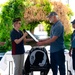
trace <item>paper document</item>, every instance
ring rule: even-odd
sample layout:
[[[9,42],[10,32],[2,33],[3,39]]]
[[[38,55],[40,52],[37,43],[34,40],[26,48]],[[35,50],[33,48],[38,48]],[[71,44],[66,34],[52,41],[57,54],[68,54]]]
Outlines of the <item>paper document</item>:
[[[40,42],[39,41],[30,31],[26,30],[26,31],[36,42]]]

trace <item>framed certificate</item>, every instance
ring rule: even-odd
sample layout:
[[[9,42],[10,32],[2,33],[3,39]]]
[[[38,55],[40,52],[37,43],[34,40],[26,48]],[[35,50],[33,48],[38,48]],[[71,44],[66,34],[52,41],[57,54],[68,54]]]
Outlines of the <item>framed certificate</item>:
[[[35,42],[39,42],[39,41],[30,31],[26,30],[25,30],[34,40]]]

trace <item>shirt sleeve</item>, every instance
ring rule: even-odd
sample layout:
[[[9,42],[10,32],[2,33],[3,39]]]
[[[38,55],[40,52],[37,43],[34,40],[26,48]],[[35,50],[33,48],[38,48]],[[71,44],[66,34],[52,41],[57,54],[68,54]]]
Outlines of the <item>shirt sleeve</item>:
[[[13,40],[17,39],[17,35],[13,32],[11,32],[10,36],[12,41],[15,41]]]

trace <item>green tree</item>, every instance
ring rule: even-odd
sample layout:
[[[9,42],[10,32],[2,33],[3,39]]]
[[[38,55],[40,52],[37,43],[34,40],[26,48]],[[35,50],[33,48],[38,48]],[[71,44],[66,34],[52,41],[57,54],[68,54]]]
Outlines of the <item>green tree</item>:
[[[0,14],[0,21],[1,19],[0,24],[0,39],[1,41],[5,41],[7,43],[5,45],[0,47],[0,51],[4,51],[4,52],[8,50],[11,50],[11,46],[10,37],[10,32],[12,28],[12,22],[13,18],[20,17],[22,18],[22,24],[25,24],[23,22],[25,21],[23,20],[24,12],[25,5],[24,4],[24,0],[9,0],[9,2],[7,2],[4,6],[3,4],[2,10]]]
[[[48,19],[45,17],[47,16],[49,12],[54,11],[58,12],[59,15],[61,20],[63,23],[64,25],[64,21],[62,20],[62,16],[65,18],[66,15],[63,16],[63,13],[61,13],[61,10],[63,10],[62,12],[64,11],[67,15],[65,22],[66,24],[67,22],[66,26],[63,27],[67,27],[65,29],[65,33],[68,28],[67,26],[69,25],[69,20],[72,14],[71,10],[67,7],[66,8],[63,4],[57,3],[56,2],[52,4],[49,0],[9,0],[9,2],[8,2],[2,6],[1,4],[0,6],[2,7],[2,11],[0,13],[0,41],[6,41],[6,44],[4,46],[0,46],[0,51],[6,51],[11,50],[10,34],[10,32],[12,28],[12,22],[13,18],[20,17],[22,18],[22,28],[20,29],[26,28],[24,29],[33,30],[39,23],[43,23],[46,31],[47,31],[49,36],[50,31],[50,27]],[[65,37],[65,41],[67,41],[66,37]],[[51,8],[55,7],[54,8],[54,9]],[[64,7],[65,9],[65,10],[63,9]],[[70,38],[69,35],[68,38]],[[59,6],[59,10],[58,8]],[[68,35],[64,35],[66,36]]]

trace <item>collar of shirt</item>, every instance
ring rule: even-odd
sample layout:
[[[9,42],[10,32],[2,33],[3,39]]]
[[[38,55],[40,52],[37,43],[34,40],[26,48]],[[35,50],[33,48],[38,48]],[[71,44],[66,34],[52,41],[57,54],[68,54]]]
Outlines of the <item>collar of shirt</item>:
[[[52,25],[54,26],[60,21],[58,20],[57,22]]]

